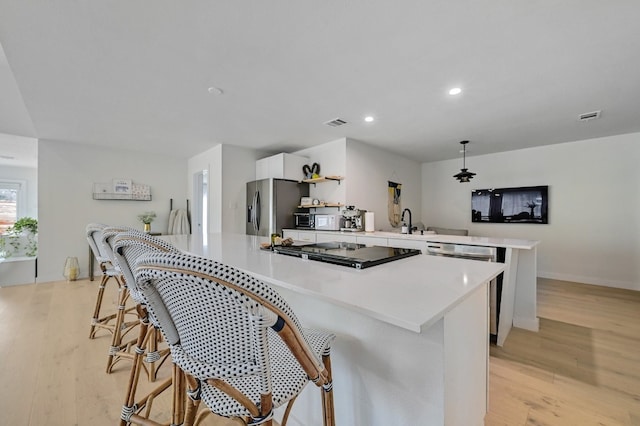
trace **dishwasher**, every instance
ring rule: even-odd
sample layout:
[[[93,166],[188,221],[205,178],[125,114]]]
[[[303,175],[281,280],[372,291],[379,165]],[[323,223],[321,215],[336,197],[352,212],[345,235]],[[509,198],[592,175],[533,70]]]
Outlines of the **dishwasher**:
[[[427,245],[427,254],[431,255],[460,258],[489,262],[499,262],[504,263],[505,259],[505,248],[481,246],[446,243],[433,243],[429,242]],[[495,279],[491,280],[489,287],[489,317],[490,339],[492,343],[497,343],[497,334],[500,310],[503,276],[501,272]]]

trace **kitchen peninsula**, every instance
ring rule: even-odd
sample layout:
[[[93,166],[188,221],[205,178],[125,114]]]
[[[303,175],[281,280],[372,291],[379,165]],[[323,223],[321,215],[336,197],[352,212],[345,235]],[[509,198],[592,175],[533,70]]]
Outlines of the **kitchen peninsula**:
[[[537,246],[540,241],[493,237],[448,235],[429,233],[402,234],[398,232],[377,231],[370,232],[310,231],[309,230],[284,230],[283,236],[296,240],[308,242],[339,241],[375,245],[419,249],[426,254],[429,244],[434,243],[454,244],[498,248],[504,249],[504,263],[505,267],[501,299],[501,306],[497,334],[497,345],[502,346],[513,326],[536,332],[539,330],[539,321],[537,317]]]
[[[432,425],[482,425],[486,411],[488,370],[488,282],[505,269],[503,264],[419,255],[361,270],[282,255],[260,249],[259,244],[268,240],[262,237],[222,233],[202,237],[174,235],[161,237],[180,249],[236,267],[272,285],[288,302],[304,326],[330,330],[338,336],[332,347],[336,421],[341,425],[427,424]],[[320,406],[316,389],[309,388],[298,399],[289,418],[289,425],[312,426],[321,424]]]

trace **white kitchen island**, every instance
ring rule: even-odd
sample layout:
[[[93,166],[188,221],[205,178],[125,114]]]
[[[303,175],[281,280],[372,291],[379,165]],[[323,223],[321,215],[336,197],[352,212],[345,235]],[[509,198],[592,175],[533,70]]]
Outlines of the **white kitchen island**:
[[[488,355],[488,282],[504,270],[504,265],[430,256],[415,256],[361,270],[277,254],[258,248],[266,238],[236,234],[211,234],[205,239],[188,236],[163,236],[163,238],[182,250],[228,264],[253,275],[272,285],[289,303],[304,326],[330,330],[338,336],[332,347],[336,424],[342,426],[365,425],[482,425],[487,405]],[[289,420],[289,425],[304,426],[321,425],[321,405],[317,389],[310,385],[297,400]]]
[[[537,246],[540,241],[495,237],[446,235],[430,233],[401,234],[397,232],[378,231],[372,232],[356,232],[293,230],[286,229],[283,233],[284,237],[290,237],[296,240],[308,242],[341,241],[372,245],[378,245],[419,249],[426,253],[429,243],[440,243],[470,245],[501,248],[505,248],[505,267],[501,299],[501,306],[497,334],[497,345],[502,346],[513,326],[536,332],[540,329],[537,315]]]

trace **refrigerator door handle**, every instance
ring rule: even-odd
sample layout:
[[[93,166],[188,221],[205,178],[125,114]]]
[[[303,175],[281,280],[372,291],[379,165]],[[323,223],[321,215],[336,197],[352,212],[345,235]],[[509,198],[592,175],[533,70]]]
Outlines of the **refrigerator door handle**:
[[[256,231],[260,231],[261,208],[261,204],[260,195],[259,191],[257,191],[255,197],[255,208],[254,212],[255,218],[255,224],[254,224]]]
[[[251,212],[250,220],[253,228],[254,232],[256,231],[255,219],[256,211],[256,201],[257,191],[255,191],[252,200],[251,208],[250,206]]]

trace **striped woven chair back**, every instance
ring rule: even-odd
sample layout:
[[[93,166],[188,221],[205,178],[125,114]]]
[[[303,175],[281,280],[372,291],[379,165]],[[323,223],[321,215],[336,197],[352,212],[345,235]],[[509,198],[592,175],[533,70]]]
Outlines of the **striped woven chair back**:
[[[101,242],[102,238],[102,233],[105,228],[107,228],[107,225],[98,223],[91,223],[86,226],[86,234],[88,243],[96,259],[101,266],[106,263],[111,261]]]
[[[335,336],[329,333],[305,334],[294,313],[282,297],[265,283],[232,267],[207,259],[183,253],[149,253],[139,258],[135,272],[138,287],[148,301],[147,307],[154,315],[166,335],[175,335],[175,339],[168,340],[174,362],[187,373],[204,382],[203,398],[212,411],[223,416],[252,416],[269,414],[253,412],[249,407],[260,406],[261,396],[268,395],[269,401],[275,408],[294,398],[311,379],[320,386],[331,381],[321,358]],[[279,388],[272,394],[272,369],[281,375]],[[241,393],[256,405],[243,404],[236,391]],[[317,344],[312,348],[307,340],[310,334]],[[275,360],[281,365],[277,367],[271,364]]]
[[[121,272],[132,297],[137,303],[146,304],[146,301],[138,289],[133,272],[136,260],[144,254],[152,252],[178,252],[178,250],[170,244],[162,240],[137,230],[131,228],[123,230],[119,230],[115,229],[108,229],[103,232],[105,236],[105,241],[111,250],[111,253]]]

